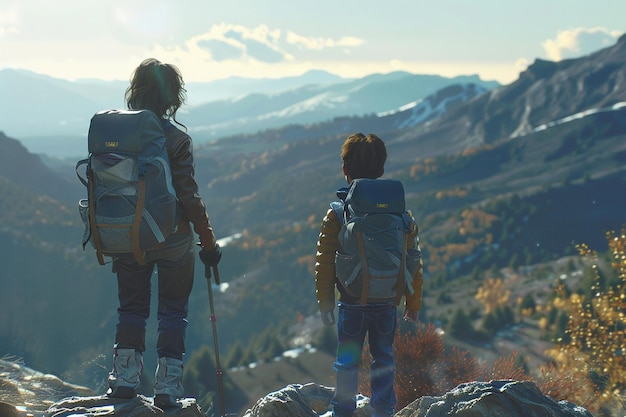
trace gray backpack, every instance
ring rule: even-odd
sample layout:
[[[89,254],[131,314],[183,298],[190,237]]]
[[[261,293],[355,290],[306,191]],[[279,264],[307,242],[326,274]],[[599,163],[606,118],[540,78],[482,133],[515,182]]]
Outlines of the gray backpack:
[[[115,257],[124,254],[133,254],[139,264],[144,264],[144,251],[157,247],[176,229],[179,215],[177,201],[172,182],[172,178],[163,125],[164,121],[148,110],[131,111],[119,110],[106,110],[95,114],[91,120],[88,136],[89,158],[78,161],[76,168],[77,175],[88,190],[88,198],[79,201],[79,209],[85,228],[82,244],[84,249],[89,240],[94,247],[100,264],[104,265],[103,255]],[[79,174],[79,167],[86,165],[86,179]]]
[[[406,291],[413,293],[412,280],[413,275],[418,269],[421,255],[418,246],[408,251],[409,233],[415,223],[406,211],[404,189],[402,183],[396,180],[370,179],[356,179],[351,183],[344,201],[332,202],[331,206],[340,222],[341,228],[338,236],[341,250],[336,253],[335,261],[337,278],[342,290],[351,297],[360,300],[360,304],[389,302],[394,301],[397,305]]]

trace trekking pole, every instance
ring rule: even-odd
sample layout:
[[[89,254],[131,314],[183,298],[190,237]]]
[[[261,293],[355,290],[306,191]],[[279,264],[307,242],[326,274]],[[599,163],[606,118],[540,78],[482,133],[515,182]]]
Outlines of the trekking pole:
[[[213,297],[211,278],[211,271],[209,267],[205,265],[205,276],[207,280],[209,296],[211,316],[210,318],[212,323],[216,364],[216,371],[218,382],[218,387],[220,399],[221,412],[221,416],[224,417],[225,413],[224,397],[223,393],[222,378],[223,373],[220,364],[217,332],[216,317],[214,312]],[[219,272],[216,264],[213,268],[213,274],[215,277],[215,281],[218,286],[220,283]]]

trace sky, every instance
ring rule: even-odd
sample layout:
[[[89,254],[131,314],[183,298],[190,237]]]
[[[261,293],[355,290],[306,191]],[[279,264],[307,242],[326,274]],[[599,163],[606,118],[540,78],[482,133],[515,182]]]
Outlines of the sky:
[[[206,82],[235,76],[249,78],[277,78],[300,75],[309,70],[320,69],[348,78],[402,70],[418,74],[435,74],[448,77],[477,74],[484,80],[494,80],[504,84],[510,83],[537,58],[555,61],[582,56],[611,45],[626,31],[626,0],[384,0],[323,0],[298,2],[293,0],[132,0],[0,0],[0,68],[22,69],[69,80],[85,79],[128,80],[133,70],[145,58],[152,57],[178,66],[186,82]]]

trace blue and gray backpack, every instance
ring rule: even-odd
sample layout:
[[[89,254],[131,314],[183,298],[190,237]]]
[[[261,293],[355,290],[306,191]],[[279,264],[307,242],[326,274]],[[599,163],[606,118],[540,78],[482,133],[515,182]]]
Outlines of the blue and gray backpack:
[[[148,110],[105,110],[95,114],[91,120],[88,136],[89,158],[78,161],[76,168],[77,175],[88,190],[88,198],[79,201],[79,211],[85,227],[82,243],[83,249],[90,240],[94,247],[100,264],[104,265],[103,255],[115,257],[124,254],[133,254],[139,264],[144,264],[144,251],[157,247],[176,229],[179,215],[177,201],[172,182],[172,178],[164,131],[164,121]],[[79,168],[86,165],[85,179],[79,173]]]
[[[342,225],[338,236],[341,249],[336,254],[335,261],[337,278],[342,290],[353,299],[359,299],[360,304],[393,302],[397,305],[406,291],[413,293],[412,278],[419,267],[421,253],[418,245],[408,251],[409,235],[413,227],[417,227],[414,220],[406,211],[404,187],[400,181],[385,179],[355,179],[346,192],[338,192],[341,201],[332,202],[331,207]]]

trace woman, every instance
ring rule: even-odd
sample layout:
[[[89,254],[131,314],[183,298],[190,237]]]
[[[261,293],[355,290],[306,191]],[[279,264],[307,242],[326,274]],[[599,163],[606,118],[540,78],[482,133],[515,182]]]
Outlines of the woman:
[[[186,92],[181,74],[176,67],[151,58],[143,61],[135,70],[125,94],[126,103],[130,110],[148,109],[161,117],[172,171],[172,179],[181,214],[181,219],[175,233],[171,234],[160,248],[146,251],[144,264],[139,264],[132,254],[115,258],[113,262],[113,271],[117,274],[119,303],[117,331],[115,337],[113,368],[109,376],[109,396],[117,398],[135,398],[143,363],[142,354],[145,350],[145,330],[150,308],[150,290],[151,278],[155,265],[158,273],[158,334],[157,345],[158,363],[156,369],[154,391],[155,395],[154,404],[161,408],[177,407],[177,399],[184,397],[182,382],[185,331],[187,326],[188,300],[192,288],[194,271],[194,238],[191,225],[199,237],[203,252],[201,257],[208,258],[210,263],[215,264],[220,261],[221,253],[208,217],[205,205],[198,193],[198,186],[194,177],[194,161],[190,136],[172,124],[171,120],[184,128],[176,119],[176,112],[184,102]]]

